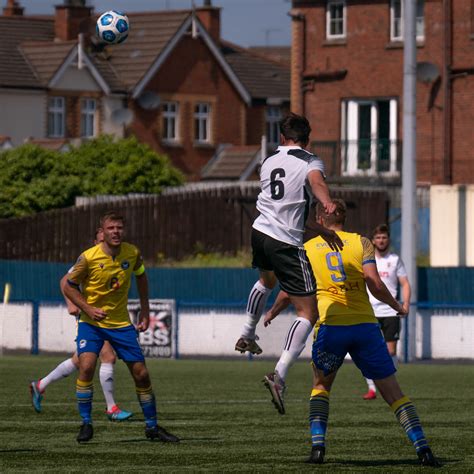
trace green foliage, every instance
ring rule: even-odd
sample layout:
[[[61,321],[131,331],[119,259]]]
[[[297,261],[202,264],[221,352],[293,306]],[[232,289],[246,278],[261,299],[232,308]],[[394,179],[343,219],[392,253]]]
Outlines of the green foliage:
[[[47,150],[33,145],[26,145],[4,152],[0,156],[2,171],[0,175],[0,218],[17,217],[55,208],[65,207],[72,205],[76,196],[91,196],[99,194],[160,193],[164,186],[180,185],[184,180],[183,175],[169,163],[168,159],[155,153],[149,146],[139,143],[135,137],[117,140],[109,136],[101,136],[65,153]]]

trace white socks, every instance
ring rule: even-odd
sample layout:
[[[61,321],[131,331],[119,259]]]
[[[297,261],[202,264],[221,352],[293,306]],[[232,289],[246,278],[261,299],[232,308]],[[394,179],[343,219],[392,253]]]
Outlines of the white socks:
[[[285,380],[289,369],[293,365],[305,347],[306,341],[313,329],[312,323],[308,320],[299,316],[294,322],[290,328],[286,339],[284,349],[275,369],[281,379]]]
[[[243,338],[251,339],[255,339],[255,333],[256,327],[266,306],[268,298],[272,291],[272,289],[266,287],[257,281],[253,287],[249,295],[246,313],[247,313],[247,320],[244,326],[241,334]]]
[[[398,359],[397,355],[395,355],[391,356],[391,357],[395,367],[396,368],[398,369]]]
[[[104,396],[107,406],[107,411],[110,411],[115,406],[115,402],[113,394],[114,390],[114,378],[113,380],[114,372],[114,364],[110,363],[101,363],[100,367],[99,374],[100,381]]]
[[[71,357],[61,363],[47,375],[43,378],[39,380],[38,384],[38,388],[42,393],[49,384],[63,378],[67,377],[78,369],[74,364]]]

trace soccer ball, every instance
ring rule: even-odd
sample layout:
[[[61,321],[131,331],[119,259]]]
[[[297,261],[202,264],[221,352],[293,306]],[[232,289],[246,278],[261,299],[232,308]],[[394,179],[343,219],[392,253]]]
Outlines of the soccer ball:
[[[128,17],[125,14],[115,10],[104,12],[97,20],[96,29],[97,36],[104,42],[108,44],[116,44],[124,42],[128,37],[130,26]]]

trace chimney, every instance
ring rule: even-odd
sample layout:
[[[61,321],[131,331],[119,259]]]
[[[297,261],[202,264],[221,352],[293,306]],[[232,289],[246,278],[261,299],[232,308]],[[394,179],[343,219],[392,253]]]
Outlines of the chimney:
[[[20,5],[17,0],[8,0],[6,5],[3,9],[3,16],[23,16],[23,12],[24,8],[20,6]]]
[[[92,8],[85,5],[86,1],[84,0],[64,0],[64,4],[55,6],[55,36],[57,40],[66,41],[76,39],[79,33],[89,33],[90,29],[91,14]]]
[[[212,6],[211,0],[204,0],[202,7],[196,8],[196,14],[199,19],[202,23],[214,41],[219,42],[220,40],[220,7],[216,7]]]

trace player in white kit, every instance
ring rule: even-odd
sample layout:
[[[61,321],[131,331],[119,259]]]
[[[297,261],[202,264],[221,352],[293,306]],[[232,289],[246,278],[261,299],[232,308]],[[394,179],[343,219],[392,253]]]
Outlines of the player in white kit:
[[[410,305],[411,289],[403,262],[398,255],[390,251],[390,233],[387,225],[383,224],[376,227],[372,234],[372,242],[375,248],[375,256],[378,273],[393,297],[397,296],[398,285],[400,285],[402,302],[404,309],[407,315]],[[388,350],[396,368],[397,364],[397,341],[399,340],[400,328],[400,318],[392,308],[374,297],[368,289],[369,298],[375,314],[378,320],[386,342]],[[372,379],[366,379],[368,386],[368,392],[362,397],[366,400],[371,400],[376,398],[376,387]]]
[[[271,393],[273,403],[282,415],[285,411],[283,397],[285,389],[285,380],[288,369],[296,360],[303,349],[306,341],[318,317],[315,279],[303,245],[303,236],[305,224],[313,195],[320,201],[327,213],[332,213],[335,209],[325,182],[324,167],[323,160],[303,149],[308,143],[311,130],[306,117],[290,114],[280,122],[280,144],[275,153],[264,160],[260,171],[261,189],[257,202],[257,208],[260,214],[254,222],[252,231],[253,267],[259,269],[259,279],[250,292],[247,308],[247,320],[234,349],[243,353],[247,351],[254,354],[260,354],[262,350],[257,343],[255,329],[265,307],[268,297],[278,281],[282,290],[288,293],[297,313],[297,318],[289,330],[283,352],[274,372],[265,376],[264,383]],[[320,232],[330,245],[342,247],[342,243],[335,233],[321,226]]]

